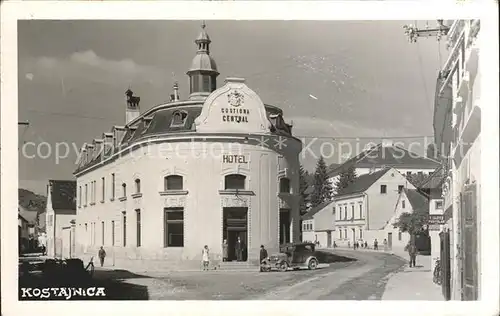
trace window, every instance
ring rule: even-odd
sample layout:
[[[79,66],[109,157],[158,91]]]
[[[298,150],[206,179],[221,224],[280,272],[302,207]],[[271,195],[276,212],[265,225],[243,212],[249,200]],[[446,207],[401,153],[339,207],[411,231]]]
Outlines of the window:
[[[164,247],[184,247],[184,212],[183,208],[164,208]]]
[[[141,212],[138,208],[136,211],[136,246],[139,247],[141,246]]]
[[[245,189],[245,182],[246,178],[244,175],[236,174],[233,174],[225,176],[225,189],[228,190],[241,190]]]
[[[290,180],[287,178],[281,178],[279,181],[280,193],[290,193]]]
[[[111,221],[111,245],[114,246],[115,246],[115,221],[113,221],[115,220]]]
[[[401,206],[402,205],[403,210],[405,207],[405,202],[403,199]]]
[[[354,219],[355,207],[353,204],[351,207],[351,211],[352,215],[351,213],[351,219]]]
[[[127,219],[126,212],[122,212],[122,222],[123,228],[122,226],[123,238],[123,245],[124,247],[126,246],[127,234],[126,236],[127,226]]]
[[[115,175],[113,172],[111,175],[111,199],[114,200],[115,198]]]
[[[386,194],[387,192],[387,186],[385,185],[381,185],[380,188],[380,193],[382,194]]]
[[[206,75],[204,75],[203,78],[203,91],[206,92],[210,92],[210,77]]]
[[[101,245],[104,245],[105,243],[105,225],[103,220],[101,223],[102,239],[101,237],[102,241],[101,239]]]
[[[183,111],[175,111],[172,116],[171,126],[183,126],[187,117],[187,113]]]
[[[339,229],[339,239],[342,239],[342,229]]]
[[[423,172],[421,171],[419,171],[418,173],[418,177],[419,175],[420,177],[423,176]]]
[[[201,75],[193,75],[192,78],[192,82],[191,80],[192,85],[192,89],[191,93],[195,92],[199,92],[200,81],[199,76]]]
[[[363,211],[362,204],[359,204],[359,218],[362,219],[363,217]]]
[[[124,182],[122,185],[122,191],[123,195],[121,196],[126,197],[127,190],[126,189],[126,185]]]
[[[141,183],[140,179],[136,179],[135,182],[135,189],[136,193],[140,193],[141,191]]]
[[[435,201],[435,208],[438,209],[442,209],[443,207],[443,202],[441,201]]]
[[[96,201],[96,181],[93,181],[93,203],[97,202]]]
[[[406,174],[406,176],[411,176],[412,172],[411,171],[407,171]]]
[[[215,91],[216,89],[216,78],[217,77],[213,76],[211,78],[211,92]]]
[[[363,231],[360,227],[359,232],[359,238],[362,239],[363,237]]]
[[[87,206],[88,202],[88,186],[89,185],[85,184],[85,205],[83,206]]]
[[[78,202],[78,206],[81,207],[82,203],[82,188],[83,187],[79,186],[79,191]]]
[[[166,176],[164,179],[164,189],[165,191],[172,190],[183,190],[183,177],[178,175],[169,175],[171,176]]]
[[[347,229],[344,229],[344,239],[347,239]]]
[[[398,185],[398,193],[401,193],[403,191],[404,187],[403,185]]]
[[[398,240],[401,241],[402,239],[402,233],[400,230],[398,233]]]
[[[104,202],[105,198],[105,177],[102,177],[101,182],[102,180],[102,196],[101,201]]]

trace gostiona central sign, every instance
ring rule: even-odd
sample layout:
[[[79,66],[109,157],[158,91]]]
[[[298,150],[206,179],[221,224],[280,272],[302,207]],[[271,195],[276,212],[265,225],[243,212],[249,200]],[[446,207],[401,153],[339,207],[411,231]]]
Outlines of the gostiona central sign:
[[[244,95],[237,90],[233,90],[227,94],[228,104],[232,107],[225,107],[221,108],[222,116],[222,122],[248,123],[248,116],[251,112],[247,109],[241,108],[244,104]]]

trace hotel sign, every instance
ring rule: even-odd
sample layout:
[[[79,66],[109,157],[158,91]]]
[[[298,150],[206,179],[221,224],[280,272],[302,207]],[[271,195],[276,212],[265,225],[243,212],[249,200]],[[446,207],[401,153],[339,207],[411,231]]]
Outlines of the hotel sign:
[[[222,158],[222,162],[225,163],[233,163],[244,164],[248,163],[247,158],[246,156],[242,155],[223,155]]]

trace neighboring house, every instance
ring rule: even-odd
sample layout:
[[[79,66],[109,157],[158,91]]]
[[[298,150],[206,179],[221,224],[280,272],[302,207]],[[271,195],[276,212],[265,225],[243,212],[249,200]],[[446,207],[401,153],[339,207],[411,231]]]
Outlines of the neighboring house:
[[[388,249],[393,251],[394,253],[404,255],[405,253],[405,247],[410,240],[410,234],[406,232],[401,232],[399,228],[395,228],[394,225],[398,220],[401,214],[406,213],[412,213],[416,211],[423,211],[427,212],[429,208],[429,201],[427,196],[415,189],[403,189],[396,203],[393,216],[388,220],[386,224],[378,233],[374,231],[369,233],[371,238],[377,238],[380,242],[379,244],[383,247],[384,238],[387,242]]]
[[[18,226],[19,252],[25,252],[31,250],[35,245],[30,241],[30,237],[34,237],[36,226],[36,215],[37,215],[36,211],[30,211],[23,207],[24,206],[18,205]]]
[[[435,169],[439,166],[439,162],[432,159],[420,156],[401,147],[393,144],[391,141],[384,141],[384,142],[362,152],[329,172],[330,181],[335,185],[341,172],[345,171],[354,165],[357,176],[372,173],[391,166],[402,174],[406,176],[413,174],[429,175],[433,173]]]
[[[321,204],[311,209],[309,212],[302,216],[302,241],[319,242],[320,247],[333,247],[333,236],[335,229],[335,204],[332,200]]]
[[[39,232],[45,232],[46,230],[46,210],[45,210],[37,214],[38,228]]]
[[[387,222],[393,215],[395,205],[401,192],[405,189],[416,189],[405,177],[394,168],[386,167],[384,169],[360,176],[339,194],[334,197],[336,212],[336,234],[335,238],[338,246],[343,246],[352,245],[357,241],[362,242],[366,241],[371,245],[381,229],[385,226]],[[381,246],[383,242],[379,240]]]
[[[47,241],[47,255],[51,257],[70,258],[74,253],[74,239],[75,235],[74,228],[74,223],[76,216],[76,181],[58,180],[49,180],[47,199],[46,221]]]

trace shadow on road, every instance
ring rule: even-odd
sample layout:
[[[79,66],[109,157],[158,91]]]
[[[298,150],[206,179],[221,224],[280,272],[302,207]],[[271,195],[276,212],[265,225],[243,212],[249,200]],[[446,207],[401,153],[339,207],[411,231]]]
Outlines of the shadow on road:
[[[41,300],[149,300],[148,287],[135,284],[127,283],[126,279],[143,278],[149,278],[149,277],[132,273],[126,270],[103,270],[97,269],[92,278],[84,279],[61,279],[45,277],[42,273],[31,273],[19,277],[19,288],[18,295],[20,301]],[[103,288],[102,292],[97,291],[98,288]],[[71,296],[67,296],[71,291]]]
[[[356,259],[336,254],[331,252],[318,250],[316,253],[317,260],[321,263],[326,263],[345,262],[349,262],[356,261]]]

